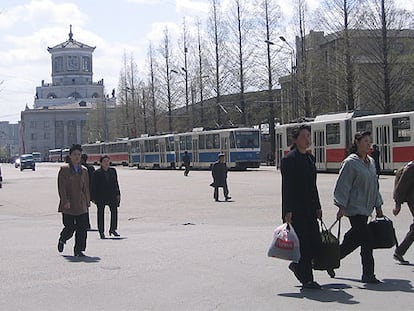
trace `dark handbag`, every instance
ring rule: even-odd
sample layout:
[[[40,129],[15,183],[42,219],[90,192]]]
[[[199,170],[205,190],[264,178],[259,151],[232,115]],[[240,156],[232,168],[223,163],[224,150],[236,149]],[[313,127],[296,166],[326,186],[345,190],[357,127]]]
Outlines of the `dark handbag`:
[[[336,269],[340,267],[340,246],[339,242],[340,232],[340,221],[336,220],[328,229],[325,224],[321,219],[321,239],[322,243],[318,251],[313,260],[313,269],[318,270],[327,270]],[[332,228],[339,221],[338,228],[338,233],[337,237],[331,232]]]
[[[373,249],[390,248],[397,244],[397,241],[392,221],[385,216],[381,218],[376,218],[369,223],[368,226],[371,231],[373,242]]]

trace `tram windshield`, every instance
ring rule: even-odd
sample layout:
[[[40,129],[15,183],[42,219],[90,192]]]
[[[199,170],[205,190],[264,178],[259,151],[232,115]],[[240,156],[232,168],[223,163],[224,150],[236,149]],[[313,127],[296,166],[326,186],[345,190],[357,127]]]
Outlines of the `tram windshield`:
[[[232,148],[259,148],[259,132],[257,131],[234,131],[230,137],[230,143]]]

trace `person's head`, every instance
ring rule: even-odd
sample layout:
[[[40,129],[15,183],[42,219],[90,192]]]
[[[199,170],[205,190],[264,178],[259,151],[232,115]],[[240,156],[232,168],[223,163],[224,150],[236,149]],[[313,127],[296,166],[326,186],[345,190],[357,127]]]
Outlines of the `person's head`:
[[[87,163],[88,155],[84,153],[81,155],[81,163]]]
[[[77,144],[73,144],[75,145],[72,145],[69,151],[69,155],[70,161],[72,164],[73,165],[79,165],[81,158],[82,149],[81,145]]]
[[[188,151],[185,151],[184,154],[187,155],[188,153]]]
[[[353,143],[351,147],[350,153],[354,153],[359,155],[362,156],[366,156],[369,152],[371,148],[371,132],[369,131],[361,131],[363,132],[358,132],[355,134]]]
[[[218,158],[219,162],[223,163],[224,161],[225,163],[225,154],[223,153],[219,153]]]
[[[375,144],[371,147],[375,150],[378,150],[378,146]]]
[[[108,155],[103,155],[102,157],[101,155],[100,161],[101,167],[105,170],[107,170],[109,168],[110,164],[110,159]]]
[[[295,128],[292,132],[293,146],[292,144],[291,149],[298,149],[300,152],[305,153],[308,148],[310,147],[311,143],[311,129],[309,125],[304,124]]]

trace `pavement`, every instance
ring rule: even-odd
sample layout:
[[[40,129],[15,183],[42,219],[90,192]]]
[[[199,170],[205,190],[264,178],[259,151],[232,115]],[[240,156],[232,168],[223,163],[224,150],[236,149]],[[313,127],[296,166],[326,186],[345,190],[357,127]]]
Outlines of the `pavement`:
[[[73,257],[73,239],[68,241],[62,254],[57,251],[58,236],[62,228],[61,216],[57,211],[58,201],[56,180],[59,164],[39,163],[35,172],[28,170],[21,172],[10,165],[2,164],[3,186],[0,192],[0,310],[276,310],[390,310],[412,310],[414,266],[401,266],[392,259],[393,249],[375,250],[376,276],[384,282],[375,286],[360,283],[361,267],[358,250],[343,260],[334,280],[323,271],[315,271],[315,279],[323,286],[323,290],[303,290],[287,267],[290,262],[266,257],[274,228],[281,224],[281,174],[272,166],[244,172],[230,172],[228,180],[232,202],[214,202],[211,186],[211,173],[207,171],[191,171],[188,177],[183,177],[183,171],[141,170],[125,167],[117,167],[122,195],[119,217],[119,238],[100,239],[97,231],[88,232],[86,257],[82,259]],[[392,216],[392,198],[393,176],[381,176],[380,185],[384,200],[384,213],[393,220],[399,239],[404,237],[412,221],[408,208],[404,206],[399,217]],[[332,204],[332,194],[337,174],[318,174],[318,185],[326,224],[332,224],[337,210]],[[92,204],[90,214],[92,227],[96,229],[96,207]],[[406,253],[406,258],[414,263],[414,247]],[[109,229],[109,209],[106,213],[106,236]],[[345,218],[342,229],[343,234],[350,226]]]

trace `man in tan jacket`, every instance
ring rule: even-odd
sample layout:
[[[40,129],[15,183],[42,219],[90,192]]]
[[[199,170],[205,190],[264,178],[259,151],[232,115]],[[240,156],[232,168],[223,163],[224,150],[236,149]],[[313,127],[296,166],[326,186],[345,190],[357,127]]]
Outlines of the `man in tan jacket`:
[[[412,161],[403,167],[398,170],[395,177],[394,194],[395,208],[393,209],[393,213],[396,217],[400,213],[401,205],[406,201],[414,219],[414,162]],[[409,264],[409,261],[405,260],[403,257],[407,251],[414,241],[414,223],[410,225],[410,229],[405,238],[397,247],[393,256],[395,260],[399,261],[402,264]]]
[[[58,190],[60,201],[58,211],[62,213],[62,220],[64,227],[60,234],[58,245],[58,251],[62,253],[65,243],[75,234],[74,255],[78,257],[84,257],[83,251],[86,249],[87,231],[89,222],[88,215],[88,211],[90,204],[89,179],[87,169],[81,166],[80,162],[82,149],[80,145],[73,145],[70,149],[69,153],[70,159],[70,163],[61,167],[58,176]]]

